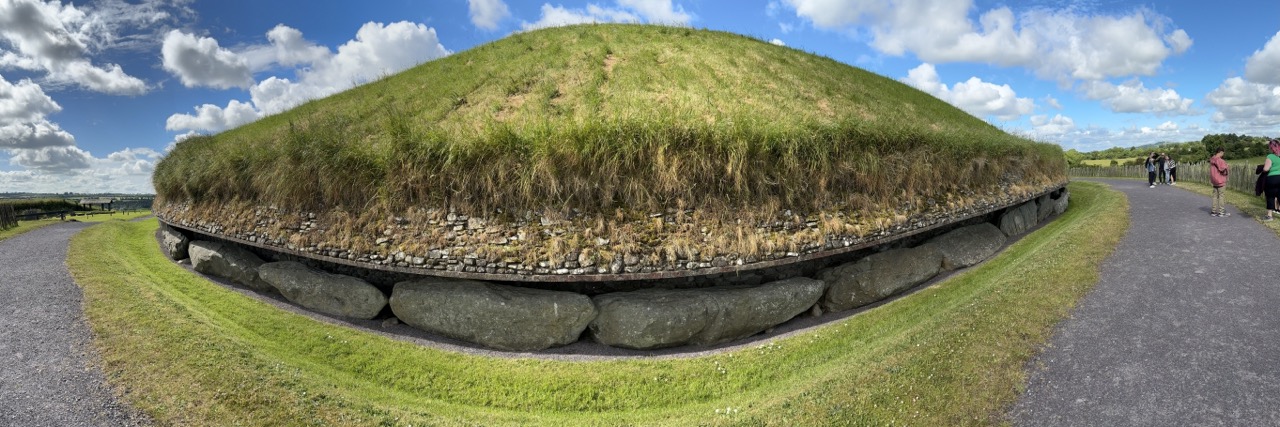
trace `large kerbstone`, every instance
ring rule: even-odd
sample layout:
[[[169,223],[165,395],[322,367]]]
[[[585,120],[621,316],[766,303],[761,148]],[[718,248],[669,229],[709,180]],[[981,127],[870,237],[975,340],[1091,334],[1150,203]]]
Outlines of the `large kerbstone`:
[[[638,349],[651,349],[690,344],[697,345],[711,345],[748,337],[789,320],[813,306],[822,295],[826,286],[822,281],[800,277],[748,287],[718,287],[699,289],[649,289],[600,295],[593,299],[601,313],[589,326],[595,341],[611,346]]]
[[[189,239],[184,235],[165,224],[160,225],[161,242],[166,254],[172,259],[176,261],[188,258],[188,251]]]
[[[997,252],[1005,243],[1007,238],[998,228],[991,224],[985,223],[964,227],[954,230],[930,240],[937,248],[942,258],[941,264],[942,270],[952,270],[972,266],[989,258]]]
[[[313,270],[298,262],[285,261],[263,264],[257,269],[260,278],[274,287],[288,300],[311,310],[330,315],[361,319],[371,319],[377,316],[387,304],[387,297],[378,289],[364,280],[352,277]]]
[[[821,306],[828,311],[839,311],[852,309],[876,302],[903,291],[934,277],[941,270],[942,256],[936,245],[927,243],[914,248],[895,249],[870,255],[854,262],[822,270],[816,277],[828,284],[828,289]]]
[[[1050,194],[1045,194],[1036,199],[1037,209],[1037,223],[1042,222],[1053,213],[1054,208],[1053,201]]]
[[[1054,199],[1054,210],[1055,214],[1060,214],[1064,213],[1067,209],[1069,204],[1069,190],[1064,189],[1062,193],[1058,199]]]
[[[999,228],[1007,236],[1012,237],[1023,233],[1035,226],[1037,222],[1038,209],[1035,201],[1029,201],[1009,210],[1002,215],[999,220]]]
[[[248,251],[234,245],[221,242],[207,241],[191,241],[188,247],[188,251],[194,269],[199,272],[232,280],[258,292],[267,292],[275,289],[270,285],[259,278],[257,269],[264,263],[262,259]]]
[[[476,281],[432,278],[396,283],[390,301],[391,309],[400,320],[407,324],[423,330],[497,349],[513,351],[530,351],[568,344],[577,341],[587,326],[596,316],[597,310],[588,297],[578,293],[521,288]]]

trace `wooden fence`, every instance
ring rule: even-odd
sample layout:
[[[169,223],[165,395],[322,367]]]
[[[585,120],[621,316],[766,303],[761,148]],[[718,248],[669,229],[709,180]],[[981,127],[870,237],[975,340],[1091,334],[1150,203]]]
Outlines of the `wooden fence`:
[[[17,217],[13,209],[13,207],[7,204],[0,204],[0,230],[6,230],[17,227]]]
[[[1110,177],[1147,179],[1147,172],[1144,166],[1138,165],[1129,165],[1127,166],[1095,167],[1077,167],[1069,169],[1069,176],[1074,177]],[[1256,181],[1258,176],[1254,172],[1256,166],[1236,165],[1230,165],[1227,187],[1242,192],[1253,194]],[[1177,168],[1177,182],[1192,182],[1209,185],[1209,167],[1207,161],[1193,164],[1180,163]]]

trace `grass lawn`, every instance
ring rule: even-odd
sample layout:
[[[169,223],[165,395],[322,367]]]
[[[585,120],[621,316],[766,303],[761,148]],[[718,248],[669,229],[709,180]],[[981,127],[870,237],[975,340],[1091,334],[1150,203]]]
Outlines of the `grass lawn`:
[[[1024,384],[1026,363],[1049,338],[1053,328],[1097,281],[1099,265],[1128,229],[1128,203],[1122,194],[1093,183],[1072,183],[1072,206],[1062,217],[1012,245],[998,257],[929,288],[842,321],[803,334],[730,353],[684,359],[577,362],[479,357],[426,348],[323,323],[278,309],[212,283],[166,260],[156,247],[154,221],[110,223],[88,229],[73,239],[67,264],[85,294],[85,308],[107,376],[128,402],[164,425],[418,425],[982,425],[1000,422]],[[116,251],[95,250],[108,242]]]
[[[1144,159],[1141,157],[1135,157],[1133,158],[1102,159],[1094,160],[1082,160],[1083,164],[1090,166],[1100,166],[1104,167],[1111,166],[1111,161],[1114,160],[1120,165],[1123,165],[1135,160],[1140,162]]]
[[[33,221],[20,221],[18,227],[12,229],[0,231],[0,241],[12,237],[39,228],[57,223],[62,221],[56,219],[44,219]],[[133,212],[111,215],[107,214],[88,216],[79,216],[73,217],[75,220],[83,222],[102,222],[116,220],[123,221],[150,215],[151,211],[137,211]]]

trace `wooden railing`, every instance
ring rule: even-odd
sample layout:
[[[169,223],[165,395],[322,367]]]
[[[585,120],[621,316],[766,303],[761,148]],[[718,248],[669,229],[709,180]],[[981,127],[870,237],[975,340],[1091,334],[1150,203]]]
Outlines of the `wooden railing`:
[[[1145,167],[1140,165],[1128,165],[1126,166],[1094,167],[1077,167],[1069,169],[1069,175],[1074,178],[1099,177],[1134,178],[1143,180],[1147,180],[1147,172]],[[1254,172],[1256,167],[1243,165],[1231,165],[1228,177],[1227,187],[1235,190],[1252,194],[1258,176]],[[1176,173],[1177,181],[1209,184],[1209,167],[1207,162],[1189,164],[1183,163],[1178,165]]]

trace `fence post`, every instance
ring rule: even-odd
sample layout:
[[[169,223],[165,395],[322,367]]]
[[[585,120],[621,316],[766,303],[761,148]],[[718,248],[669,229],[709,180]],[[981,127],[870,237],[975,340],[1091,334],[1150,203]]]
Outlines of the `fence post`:
[[[17,218],[12,206],[7,204],[0,204],[0,230],[6,230],[17,227]]]

